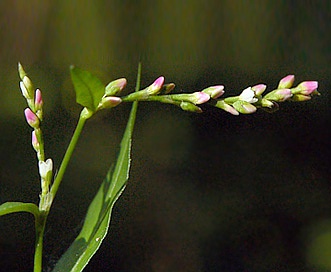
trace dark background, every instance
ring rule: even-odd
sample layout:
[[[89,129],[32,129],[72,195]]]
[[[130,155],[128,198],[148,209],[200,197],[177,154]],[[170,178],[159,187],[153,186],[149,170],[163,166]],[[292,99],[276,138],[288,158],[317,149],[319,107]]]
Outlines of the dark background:
[[[188,113],[172,106],[140,102],[133,142],[131,176],[127,188],[115,207],[110,231],[99,251],[87,267],[88,271],[331,271],[330,122],[331,1],[197,1],[86,1],[37,1],[0,1],[0,127],[1,131],[0,202],[13,201],[38,202],[39,184],[35,155],[30,143],[31,128],[25,123],[23,111],[26,106],[18,86],[17,61],[21,62],[36,86],[43,91],[45,116],[43,126],[47,157],[51,157],[58,168],[75,126],[80,107],[76,105],[69,74],[69,65],[74,64],[99,76],[105,84],[119,77],[128,78],[128,91],[133,91],[139,59],[143,64],[142,86],[146,86],[162,74],[168,82],[175,82],[178,90],[192,92],[211,85],[225,84],[226,95],[235,95],[248,86],[265,82],[271,91],[284,75],[296,74],[296,83],[306,80],[318,80],[321,96],[307,102],[281,104],[280,110],[272,115],[260,110],[254,115],[233,116],[220,110],[207,108],[203,114]],[[115,156],[131,106],[125,104],[111,111],[102,112],[88,122],[76,149],[50,214],[45,239],[45,272],[50,269],[79,232],[87,207]],[[32,271],[34,242],[33,219],[29,214],[14,214],[0,218],[0,271]]]

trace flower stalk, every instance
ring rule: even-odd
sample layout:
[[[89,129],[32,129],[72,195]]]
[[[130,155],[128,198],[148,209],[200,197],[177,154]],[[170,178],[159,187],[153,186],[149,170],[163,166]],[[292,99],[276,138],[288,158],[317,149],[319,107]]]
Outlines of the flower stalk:
[[[76,128],[53,182],[53,162],[51,158],[45,160],[43,136],[41,126],[43,119],[43,107],[44,103],[40,89],[34,89],[32,82],[24,70],[20,63],[18,67],[20,79],[20,88],[28,106],[24,111],[26,121],[33,130],[31,134],[31,144],[37,155],[41,189],[38,213],[35,217],[36,239],[35,247],[34,272],[42,271],[42,260],[43,238],[47,217],[81,133],[87,120],[93,116],[98,110],[113,108],[124,102],[151,101],[174,105],[185,111],[201,113],[203,106],[216,107],[236,116],[240,114],[252,114],[260,108],[270,112],[277,110],[279,107],[278,103],[286,101],[309,101],[313,95],[318,95],[318,81],[305,81],[293,88],[295,75],[289,75],[280,80],[276,89],[264,95],[267,88],[266,84],[259,84],[243,89],[239,95],[222,98],[225,92],[223,85],[210,86],[200,91],[195,91],[191,93],[171,93],[175,87],[175,83],[166,83],[163,76],[158,77],[152,84],[141,90],[138,83],[136,91],[124,96],[119,96],[127,83],[126,78],[120,78],[111,82],[104,87],[99,81],[83,70],[73,70],[73,76],[76,81],[76,86],[82,89],[75,93],[81,94],[79,102],[83,107]],[[95,83],[90,85],[84,81],[87,77]],[[137,82],[140,82],[140,67],[139,69]],[[92,93],[97,87],[97,94]],[[91,97],[86,98],[92,92]]]

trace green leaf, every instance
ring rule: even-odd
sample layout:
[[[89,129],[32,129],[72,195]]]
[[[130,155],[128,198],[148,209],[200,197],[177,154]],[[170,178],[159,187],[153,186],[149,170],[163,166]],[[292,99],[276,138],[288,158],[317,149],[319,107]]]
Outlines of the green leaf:
[[[7,202],[0,205],[0,216],[12,213],[19,212],[28,212],[32,214],[36,217],[39,215],[39,211],[38,207],[34,204],[32,203],[14,202]]]
[[[95,111],[105,91],[105,87],[101,81],[98,78],[87,71],[81,69],[73,66],[70,67],[71,77],[75,89],[76,95],[76,102],[81,105],[93,111]]]
[[[90,205],[85,219],[83,227],[80,233],[72,244],[57,263],[53,271],[55,272],[64,271],[78,272],[83,270],[100,246],[108,231],[111,217],[112,208],[119,197],[124,190],[129,177],[131,142],[137,108],[137,102],[134,102],[122,141],[121,140],[120,150],[115,167],[111,167],[107,174],[96,195]],[[136,90],[139,90],[140,76],[140,65],[139,67],[136,88]]]

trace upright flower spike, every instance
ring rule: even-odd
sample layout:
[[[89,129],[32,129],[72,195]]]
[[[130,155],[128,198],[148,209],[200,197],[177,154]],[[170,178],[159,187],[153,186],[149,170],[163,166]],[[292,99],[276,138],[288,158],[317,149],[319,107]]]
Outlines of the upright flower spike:
[[[250,103],[254,103],[258,101],[258,100],[259,99],[255,98],[255,94],[251,87],[247,87],[249,88],[244,89],[240,95],[239,96],[239,100],[244,101]]]
[[[281,79],[278,85],[277,89],[288,89],[292,87],[295,79],[295,76],[293,75],[289,75]]]

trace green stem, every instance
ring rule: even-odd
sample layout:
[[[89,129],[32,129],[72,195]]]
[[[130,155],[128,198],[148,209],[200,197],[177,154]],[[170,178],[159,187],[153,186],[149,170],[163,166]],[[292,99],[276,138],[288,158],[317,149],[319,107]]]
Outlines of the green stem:
[[[34,264],[34,272],[41,272],[42,270],[42,259],[43,243],[43,239],[46,222],[47,217],[47,213],[45,213],[41,212],[35,219],[36,237],[35,247]]]
[[[126,96],[121,98],[122,100],[122,102],[126,102],[145,101],[155,101],[163,103],[173,104],[177,104],[178,101],[174,100],[175,97],[176,99],[177,94],[173,95],[153,95],[149,96],[144,93],[142,92],[144,91],[140,91],[138,92],[132,93]]]
[[[85,116],[84,113],[84,109],[81,114],[77,125],[71,140],[64,157],[61,164],[58,172],[55,179],[50,191],[51,199],[52,197],[52,199],[51,203],[55,197],[56,194],[62,180],[67,167],[73,152],[75,148],[81,133],[86,121],[90,116]]]

